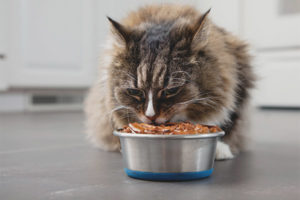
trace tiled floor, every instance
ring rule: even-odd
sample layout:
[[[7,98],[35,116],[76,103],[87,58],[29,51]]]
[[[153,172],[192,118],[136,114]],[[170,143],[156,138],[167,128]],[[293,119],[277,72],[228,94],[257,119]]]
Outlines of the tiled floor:
[[[253,120],[251,129],[252,143],[248,152],[243,153],[234,160],[216,162],[214,174],[209,178],[197,181],[181,182],[154,182],[131,179],[125,175],[122,169],[121,155],[117,153],[110,153],[97,150],[91,147],[84,139],[83,128],[83,114],[78,112],[71,112],[65,113],[61,112],[24,114],[0,114],[0,200],[64,199],[81,200],[95,199],[99,200],[138,199],[154,199],[171,200],[198,199],[222,200],[275,199],[300,199],[300,111],[266,111],[254,110],[252,116]]]

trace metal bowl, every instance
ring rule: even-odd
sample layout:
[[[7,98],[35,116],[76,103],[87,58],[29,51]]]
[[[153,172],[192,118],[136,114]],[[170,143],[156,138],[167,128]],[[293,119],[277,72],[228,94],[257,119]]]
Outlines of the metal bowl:
[[[217,138],[223,136],[225,132],[191,135],[163,135],[143,134],[123,133],[118,131],[114,131],[114,134],[120,138],[125,173],[130,177],[139,179],[165,181],[173,181],[198,179],[210,176],[213,171],[213,167],[216,148]]]

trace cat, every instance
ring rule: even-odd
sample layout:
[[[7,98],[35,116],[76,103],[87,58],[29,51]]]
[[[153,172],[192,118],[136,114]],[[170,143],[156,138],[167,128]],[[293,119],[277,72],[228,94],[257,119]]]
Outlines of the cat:
[[[86,122],[88,138],[93,144],[102,149],[110,151],[120,151],[120,143],[118,138],[112,134],[113,129],[121,128],[131,122],[139,122],[160,124],[170,121],[190,121],[196,123],[219,125],[225,132],[225,136],[217,142],[216,159],[231,159],[243,149],[246,135],[244,126],[246,110],[250,96],[249,91],[254,85],[255,75],[251,66],[251,58],[248,53],[248,45],[225,30],[215,25],[208,17],[210,10],[205,13],[201,14],[191,6],[167,4],[165,5],[149,5],[132,12],[119,23],[108,17],[111,27],[111,33],[100,64],[98,79],[89,92],[85,104]]]

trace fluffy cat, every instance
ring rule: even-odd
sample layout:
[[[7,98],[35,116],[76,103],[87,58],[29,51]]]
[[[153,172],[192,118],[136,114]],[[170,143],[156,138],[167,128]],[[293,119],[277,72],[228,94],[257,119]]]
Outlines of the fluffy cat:
[[[222,140],[217,143],[216,159],[230,159],[243,148],[244,138],[243,118],[249,97],[249,91],[252,87],[255,79],[250,62],[250,57],[247,52],[247,45],[223,29],[215,25],[208,18],[209,11],[202,15],[192,7],[179,5],[151,5],[132,12],[119,23],[109,18],[111,25],[112,33],[108,41],[107,48],[102,56],[102,62],[99,68],[98,80],[90,90],[86,102],[87,132],[89,140],[99,148],[112,151],[120,149],[119,139],[112,135],[112,130],[122,127],[130,122],[160,123],[184,120],[199,123],[213,123],[219,125],[226,133]]]

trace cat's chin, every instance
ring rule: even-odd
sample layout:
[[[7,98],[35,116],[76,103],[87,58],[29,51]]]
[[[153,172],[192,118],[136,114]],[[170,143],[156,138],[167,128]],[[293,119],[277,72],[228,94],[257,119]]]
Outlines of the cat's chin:
[[[158,117],[155,121],[156,124],[163,124],[169,121],[167,119],[162,117]]]
[[[139,120],[143,123],[151,124],[153,122],[147,118],[146,117],[141,115],[140,117],[139,115]]]

